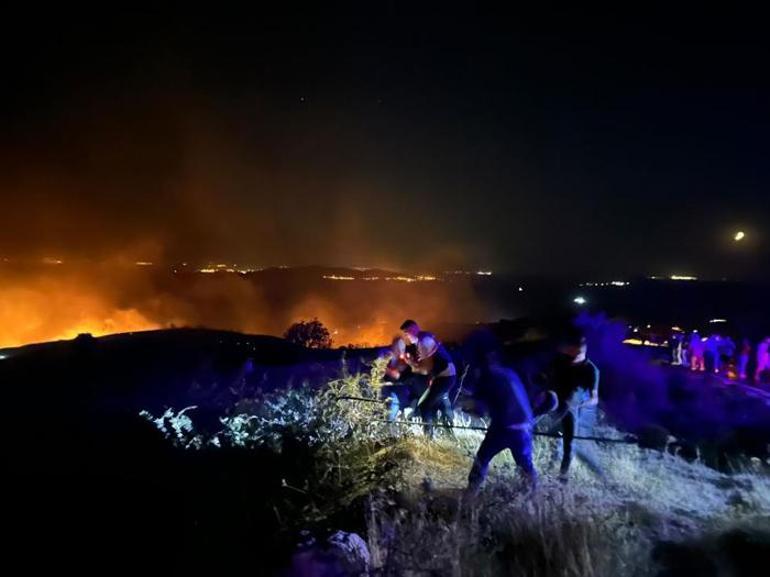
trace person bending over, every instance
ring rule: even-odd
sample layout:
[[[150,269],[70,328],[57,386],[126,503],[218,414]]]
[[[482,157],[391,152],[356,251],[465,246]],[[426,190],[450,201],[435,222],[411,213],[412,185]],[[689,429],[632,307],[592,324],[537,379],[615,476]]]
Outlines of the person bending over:
[[[413,337],[417,350],[417,358],[407,357],[407,361],[415,373],[428,376],[428,387],[418,401],[417,410],[425,425],[426,434],[432,438],[434,431],[433,423],[437,412],[441,413],[444,424],[451,427],[454,417],[449,394],[456,384],[456,369],[451,356],[445,348],[436,338],[433,334],[426,331],[420,331]]]
[[[534,423],[534,416],[532,407],[524,386],[515,371],[501,366],[496,348],[481,351],[477,358],[475,397],[487,407],[490,417],[490,423],[486,434],[478,450],[468,478],[468,494],[475,495],[485,480],[490,462],[499,452],[509,449],[517,466],[534,489],[537,477],[532,460],[532,431]]]

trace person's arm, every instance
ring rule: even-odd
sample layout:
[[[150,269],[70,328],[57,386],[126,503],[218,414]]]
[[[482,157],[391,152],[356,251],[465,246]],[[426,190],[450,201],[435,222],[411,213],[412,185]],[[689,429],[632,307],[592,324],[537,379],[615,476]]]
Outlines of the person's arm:
[[[389,377],[396,379],[400,378],[401,372],[399,369],[399,364],[396,358],[396,362],[392,359],[386,367],[385,372]]]
[[[590,390],[591,392],[590,398],[585,402],[584,406],[597,406],[599,402],[598,392],[599,388],[599,370],[595,365],[591,364],[591,366],[593,373],[593,383]]]
[[[432,357],[428,357],[420,359],[416,359],[412,357],[407,357],[407,363],[411,366],[413,371],[420,374],[426,375],[430,374],[431,370],[433,366],[433,361]]]

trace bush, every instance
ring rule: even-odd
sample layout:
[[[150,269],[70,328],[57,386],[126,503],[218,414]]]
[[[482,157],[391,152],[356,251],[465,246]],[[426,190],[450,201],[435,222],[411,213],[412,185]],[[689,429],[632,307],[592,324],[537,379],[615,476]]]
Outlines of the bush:
[[[397,472],[393,449],[388,447],[390,437],[387,425],[380,422],[382,407],[377,403],[356,403],[339,398],[347,396],[377,398],[384,361],[376,361],[370,373],[350,375],[331,381],[321,390],[305,386],[269,392],[250,399],[239,406],[249,408],[236,414],[220,417],[221,429],[212,433],[195,430],[193,406],[177,412],[170,408],[158,418],[144,410],[139,414],[155,425],[176,447],[189,450],[253,452],[255,458],[266,459],[282,468],[277,473],[282,476],[279,495],[273,495],[276,512],[287,530],[302,529],[345,511],[353,503],[369,494],[384,482],[391,483],[392,474]]]
[[[284,338],[290,342],[311,349],[328,349],[332,347],[332,339],[329,331],[317,318],[307,321],[300,321],[290,326],[284,334]]]

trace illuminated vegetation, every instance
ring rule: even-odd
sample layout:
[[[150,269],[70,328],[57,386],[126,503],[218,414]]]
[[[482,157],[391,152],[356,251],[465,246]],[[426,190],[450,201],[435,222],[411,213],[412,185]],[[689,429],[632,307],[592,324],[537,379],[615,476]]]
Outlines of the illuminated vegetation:
[[[221,418],[222,430],[213,433],[194,430],[194,409],[155,418],[145,413],[175,444],[195,450],[219,450],[228,446],[296,455],[305,462],[304,476],[283,478],[281,490],[272,507],[287,532],[330,526],[346,515],[356,517],[369,547],[373,568],[381,575],[650,575],[669,565],[683,562],[677,550],[696,550],[701,563],[728,564],[718,535],[744,536],[770,530],[770,483],[764,462],[748,462],[744,473],[727,476],[699,463],[688,463],[676,457],[630,445],[609,444],[598,449],[609,480],[606,486],[578,463],[568,486],[557,482],[551,465],[555,440],[538,437],[535,449],[536,466],[543,476],[534,496],[520,483],[508,454],[498,456],[486,486],[473,503],[463,496],[466,475],[483,434],[460,429],[429,444],[417,425],[398,428],[382,422],[382,407],[375,403],[340,401],[339,396],[378,396],[380,367],[375,366],[369,374],[347,376],[331,382],[325,390],[295,389],[243,400],[236,414]],[[605,426],[602,435],[618,434]]]

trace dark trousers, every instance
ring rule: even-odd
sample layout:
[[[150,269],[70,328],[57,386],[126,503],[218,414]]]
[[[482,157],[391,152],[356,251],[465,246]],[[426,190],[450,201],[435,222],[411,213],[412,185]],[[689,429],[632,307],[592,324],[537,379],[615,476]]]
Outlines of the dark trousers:
[[[604,476],[591,441],[574,440],[574,436],[593,436],[596,419],[596,407],[586,407],[582,408],[566,408],[550,432],[562,432],[562,450],[560,471],[562,475],[567,475],[572,462],[573,453],[593,472],[600,477]]]
[[[437,410],[441,413],[442,419],[446,425],[451,426],[454,418],[451,401],[448,395],[455,385],[456,379],[455,375],[447,377],[441,377],[435,378],[430,386],[420,399],[418,403],[418,411],[425,425],[425,431],[431,438],[433,435],[433,424]]]
[[[536,474],[532,460],[532,432],[528,429],[518,429],[490,428],[480,446],[468,478],[468,485],[471,490],[477,489],[483,482],[487,475],[489,465],[492,459],[499,453],[507,449],[510,451],[516,464],[533,484],[536,480]]]

